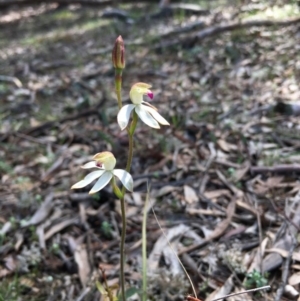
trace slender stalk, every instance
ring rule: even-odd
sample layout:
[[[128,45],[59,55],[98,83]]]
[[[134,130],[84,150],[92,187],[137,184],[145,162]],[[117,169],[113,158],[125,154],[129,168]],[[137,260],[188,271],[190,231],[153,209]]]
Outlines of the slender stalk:
[[[129,150],[127,162],[126,167],[126,171],[129,172],[130,172],[132,162],[133,154],[133,149],[134,145],[133,138],[137,123],[138,119],[138,117],[135,111],[134,111],[133,115],[133,119],[131,123],[130,128],[127,130],[129,139]],[[125,191],[125,188],[123,185],[122,193],[126,192]]]
[[[125,187],[123,187],[120,200],[121,204],[121,208],[122,228],[121,232],[120,253],[120,273],[121,293],[121,297],[122,301],[126,301],[125,280],[125,250],[126,228],[127,224],[126,219],[126,214],[124,194],[125,192]],[[115,88],[117,96],[118,105],[119,111],[122,107],[121,89],[122,85],[122,70],[118,69],[115,69]],[[131,147],[129,142],[129,153],[127,163],[126,170],[130,169],[130,165],[128,169],[127,167],[129,163],[131,165],[133,151]]]
[[[142,229],[142,301],[147,301],[147,244],[146,227],[147,223],[148,205],[150,192],[149,186],[148,188],[145,205],[144,206],[143,218]]]
[[[121,289],[122,301],[126,301],[125,288],[125,248],[126,228],[126,223],[127,225],[126,218],[125,201],[124,197],[119,201],[121,201],[121,205],[122,225],[121,237],[120,252],[120,275]]]
[[[115,69],[115,88],[117,96],[118,105],[119,111],[122,107],[121,90],[122,84],[122,69]]]
[[[122,192],[122,196],[123,196],[120,200],[121,204],[122,226],[121,236],[120,253],[120,266],[121,274],[120,278],[121,282],[121,289],[122,301],[126,301],[125,290],[125,250],[126,228],[126,224],[127,226],[126,217],[126,209],[124,196],[125,192],[125,188],[123,185]],[[136,113],[134,112],[132,121],[129,129],[127,130],[129,139],[129,150],[126,167],[126,172],[130,172],[133,155],[133,137],[134,133],[137,123],[138,117]],[[122,106],[122,102],[120,102],[121,104]],[[121,95],[120,98],[121,100]],[[118,102],[119,104],[119,99]]]

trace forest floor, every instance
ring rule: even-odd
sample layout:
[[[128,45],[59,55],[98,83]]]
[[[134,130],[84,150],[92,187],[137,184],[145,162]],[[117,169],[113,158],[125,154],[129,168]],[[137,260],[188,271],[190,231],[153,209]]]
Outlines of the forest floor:
[[[272,286],[269,290],[227,298],[227,300],[290,300],[299,298],[300,266],[299,230],[300,226],[300,85],[300,12],[297,6],[290,3],[279,7],[252,3],[239,6],[234,1],[205,8],[210,11],[205,13],[176,10],[168,16],[158,13],[158,5],[140,4],[119,6],[129,15],[124,17],[102,8],[74,5],[59,7],[55,4],[11,8],[0,12],[0,295],[0,301],[27,300],[99,300],[100,294],[95,284],[103,279],[99,267],[104,269],[110,285],[119,283],[120,204],[108,187],[92,197],[88,194],[89,188],[74,191],[69,188],[87,174],[79,167],[90,160],[94,154],[106,150],[112,151],[117,159],[117,169],[126,166],[128,140],[126,131],[120,131],[116,118],[118,109],[114,87],[114,72],[111,62],[111,51],[116,38],[122,34],[126,49],[126,67],[123,78],[123,101],[128,103],[130,86],[137,82],[151,83],[154,96],[152,103],[171,124],[155,131],[139,121],[135,136],[134,158],[131,173],[134,178],[134,193],[127,193],[126,281],[128,287],[141,288],[141,227],[148,184],[150,188],[150,201],[167,236],[193,281],[200,299],[213,300],[224,295],[266,285]],[[150,300],[182,300],[193,291],[149,208],[147,228],[148,274],[148,294]],[[207,34],[202,29],[220,25],[235,24],[232,28],[212,31]],[[265,24],[236,26],[254,20],[270,20]]]

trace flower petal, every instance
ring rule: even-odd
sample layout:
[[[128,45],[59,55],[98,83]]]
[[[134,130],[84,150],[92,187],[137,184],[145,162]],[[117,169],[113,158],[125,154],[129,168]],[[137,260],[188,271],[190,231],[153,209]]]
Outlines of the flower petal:
[[[119,126],[120,126],[121,130],[123,130],[127,127],[130,117],[131,111],[134,109],[135,105],[131,104],[130,104],[122,107],[118,114],[117,118]]]
[[[135,109],[136,112],[143,122],[149,126],[153,128],[160,128],[160,127],[156,120],[149,114],[145,108],[145,106],[141,105],[137,105]]]
[[[94,167],[99,168],[96,163],[95,161],[90,161],[92,162],[89,162],[85,164],[82,166],[81,167],[81,168],[86,169],[94,168],[96,168]]]
[[[89,194],[92,194],[97,192],[103,188],[108,184],[112,177],[112,172],[108,171],[105,171],[104,173],[97,181],[90,191]]]
[[[94,171],[90,173],[82,180],[78,182],[71,187],[71,189],[77,189],[82,188],[86,186],[96,179],[97,178],[101,177],[105,171],[103,170],[97,170],[99,171]]]
[[[145,105],[143,105],[143,108],[147,110],[153,117],[153,118],[161,124],[166,125],[170,125],[167,120],[162,117],[157,111],[152,108]]]
[[[133,181],[132,177],[127,171],[120,169],[115,169],[114,171],[113,169],[113,174],[117,177],[118,177],[121,182],[126,189],[132,192],[133,190]]]

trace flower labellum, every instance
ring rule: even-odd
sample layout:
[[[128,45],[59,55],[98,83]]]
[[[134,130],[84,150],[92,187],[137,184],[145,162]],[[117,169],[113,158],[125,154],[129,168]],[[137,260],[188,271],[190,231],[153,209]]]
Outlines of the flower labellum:
[[[131,112],[134,110],[143,122],[149,126],[153,128],[160,128],[159,124],[166,125],[170,124],[158,113],[156,108],[147,102],[143,101],[143,96],[146,95],[151,99],[153,99],[153,92],[148,88],[151,88],[151,85],[144,83],[137,83],[132,86],[130,93],[130,98],[133,104],[126,105],[122,107],[118,114],[118,123],[121,129],[122,130],[126,128],[129,122]]]
[[[112,53],[112,61],[114,68],[119,69],[124,69],[125,67],[125,51],[124,42],[121,36],[120,36],[116,39],[115,44]]]
[[[106,152],[97,153],[93,158],[94,161],[89,162],[82,166],[83,170],[84,169],[94,168],[99,169],[90,173],[82,180],[73,185],[70,189],[77,189],[82,188],[88,185],[96,179],[98,179],[92,188],[89,193],[90,194],[96,193],[102,189],[109,183],[113,176],[115,176],[119,179],[126,189],[132,192],[133,190],[133,180],[131,175],[127,171],[119,169],[114,169],[116,164],[116,160],[114,156],[111,152],[105,151]]]

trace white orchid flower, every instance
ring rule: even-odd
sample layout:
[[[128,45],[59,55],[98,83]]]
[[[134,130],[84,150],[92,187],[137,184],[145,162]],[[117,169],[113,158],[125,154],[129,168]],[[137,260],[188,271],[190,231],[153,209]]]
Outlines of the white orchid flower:
[[[97,153],[93,158],[94,161],[89,162],[82,166],[83,169],[97,168],[98,170],[90,173],[82,180],[73,185],[70,189],[77,189],[82,188],[88,185],[96,179],[98,178],[97,182],[93,186],[89,193],[90,194],[96,193],[102,189],[109,183],[113,176],[115,176],[119,179],[126,189],[132,192],[133,190],[133,180],[131,175],[127,171],[120,169],[114,169],[116,164],[116,160],[114,156],[111,152],[106,151],[106,152]]]
[[[117,117],[119,126],[120,126],[121,130],[125,129],[129,123],[130,117],[131,112],[134,110],[143,122],[149,126],[153,128],[160,128],[159,123],[163,125],[169,125],[169,123],[158,113],[156,108],[147,102],[143,101],[143,96],[146,95],[152,99],[154,94],[148,89],[152,86],[145,83],[137,83],[132,86],[130,93],[130,97],[132,104],[127,105],[123,106],[119,112]]]

